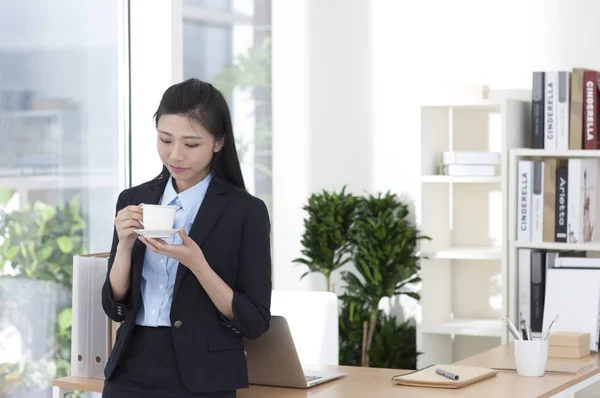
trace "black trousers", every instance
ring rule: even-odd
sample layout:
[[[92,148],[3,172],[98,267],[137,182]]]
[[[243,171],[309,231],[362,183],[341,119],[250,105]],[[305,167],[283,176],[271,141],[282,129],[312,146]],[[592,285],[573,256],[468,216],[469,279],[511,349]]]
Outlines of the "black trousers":
[[[192,397],[207,398],[236,398],[236,390],[215,393],[203,394],[194,393],[187,390],[182,381],[172,340],[170,327],[145,327],[136,325],[129,344],[118,367],[116,368],[110,381],[105,381],[102,398],[188,398]]]

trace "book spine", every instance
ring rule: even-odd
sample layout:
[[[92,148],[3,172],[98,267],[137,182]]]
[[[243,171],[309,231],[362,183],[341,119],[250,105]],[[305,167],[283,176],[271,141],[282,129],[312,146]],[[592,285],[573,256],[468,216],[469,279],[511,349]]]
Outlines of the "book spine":
[[[555,229],[556,223],[556,181],[557,159],[548,159],[543,162],[543,181],[543,242],[554,242],[556,233]]]
[[[570,97],[570,106],[569,129],[569,149],[574,150],[578,150],[583,149],[583,116],[584,94],[584,70],[580,68],[576,68],[571,72]]]
[[[596,215],[597,191],[597,177],[599,164],[597,159],[586,159],[582,161],[584,165],[582,187],[583,190],[581,194],[582,198],[581,208],[582,236],[583,242],[590,242],[596,239],[594,234]]]
[[[556,100],[556,116],[555,120],[556,142],[556,150],[569,150],[569,121],[570,99],[569,95],[570,91],[570,76],[571,72],[567,71],[560,71],[558,74],[558,80]]]
[[[597,149],[598,131],[598,98],[597,83],[598,73],[595,71],[590,71],[586,70],[584,73],[584,93],[585,97],[584,102],[584,149],[590,149],[592,150]]]
[[[568,219],[567,215],[568,201],[568,167],[558,167],[556,171],[556,215],[555,228],[556,232],[555,239],[556,242],[567,242],[567,231]]]
[[[556,144],[557,141],[556,136],[556,111],[558,78],[558,72],[552,71],[550,72],[545,72],[545,82],[544,117],[545,115],[544,124],[544,149],[554,150],[557,149]]]
[[[517,236],[517,240],[521,242],[531,242],[531,211],[532,187],[533,161],[527,160],[520,160],[518,163],[519,185],[519,192],[518,197],[519,203],[518,218],[517,223],[518,227]]]
[[[542,161],[533,161],[532,196],[532,203],[531,208],[532,212],[531,223],[532,227],[531,242],[543,242],[543,229],[544,195],[544,169]]]
[[[533,71],[532,98],[532,115],[531,119],[532,125],[532,148],[537,149],[544,149],[544,124],[545,114],[544,110],[545,106],[544,94],[545,88],[545,72],[541,71]]]
[[[531,326],[532,332],[542,332],[545,293],[545,277],[546,273],[545,266],[545,254],[543,251],[535,250],[531,252]]]
[[[518,310],[519,316],[518,322],[525,321],[529,326],[531,322],[531,249],[518,249],[517,267],[518,277],[517,283],[518,295]]]
[[[89,308],[90,316],[90,328],[88,336],[89,344],[88,348],[90,357],[90,377],[95,378],[104,378],[104,371],[110,352],[110,320],[103,311],[101,300],[101,295],[102,287],[106,277],[108,258],[92,257],[90,266],[91,284]]]
[[[578,158],[570,158],[568,161],[568,183],[567,188],[568,192],[567,201],[567,213],[568,243],[577,243],[581,242],[582,234],[581,209],[583,201],[581,197],[582,187],[582,178],[581,174],[582,168],[582,159]]]

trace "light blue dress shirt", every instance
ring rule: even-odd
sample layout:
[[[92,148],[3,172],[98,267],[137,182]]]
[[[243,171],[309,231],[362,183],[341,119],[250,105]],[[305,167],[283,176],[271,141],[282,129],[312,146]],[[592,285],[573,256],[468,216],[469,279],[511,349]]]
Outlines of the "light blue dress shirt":
[[[147,247],[143,265],[141,286],[142,304],[136,319],[136,324],[144,326],[170,326],[170,312],[176,275],[178,267],[178,262],[166,256],[154,252]],[[177,207],[174,228],[179,230],[183,225],[188,234],[209,186],[212,176],[210,175],[194,186],[179,194],[174,190],[172,177],[169,177],[160,204]],[[182,244],[181,236],[177,233],[170,238],[163,239],[169,244]]]

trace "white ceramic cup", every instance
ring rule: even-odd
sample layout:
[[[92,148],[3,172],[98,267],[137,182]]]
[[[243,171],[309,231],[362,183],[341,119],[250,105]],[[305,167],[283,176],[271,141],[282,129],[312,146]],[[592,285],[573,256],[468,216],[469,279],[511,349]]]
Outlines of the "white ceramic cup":
[[[548,358],[548,340],[543,340],[536,339],[532,340],[514,340],[514,354],[517,371],[518,376],[535,377],[539,377],[544,376]]]
[[[172,230],[174,225],[175,215],[177,208],[172,206],[152,205],[146,204],[142,205],[143,215],[143,225],[145,230]]]

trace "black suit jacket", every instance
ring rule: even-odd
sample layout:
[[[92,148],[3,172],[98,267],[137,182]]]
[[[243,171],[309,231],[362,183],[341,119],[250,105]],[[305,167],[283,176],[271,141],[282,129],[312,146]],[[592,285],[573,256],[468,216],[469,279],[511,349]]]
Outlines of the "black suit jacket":
[[[204,393],[242,388],[249,386],[243,342],[243,336],[254,340],[268,330],[270,321],[271,279],[270,224],[267,208],[263,202],[247,193],[224,184],[215,177],[211,182],[188,235],[201,247],[209,265],[234,291],[232,304],[234,316],[230,322],[217,309],[197,279],[188,268],[180,263],[177,270],[170,316],[173,341],[183,382],[190,391]],[[116,342],[105,368],[105,379],[110,379],[129,341],[142,300],[141,293],[142,269],[146,246],[137,239],[132,249],[131,284],[127,295],[120,302],[114,299],[109,276],[115,256],[118,239],[115,229],[108,265],[108,272],[102,291],[102,305],[108,317],[122,324],[118,330]],[[163,181],[148,183],[125,190],[118,197],[116,212],[129,205],[157,204],[162,196],[168,178],[163,177]]]

